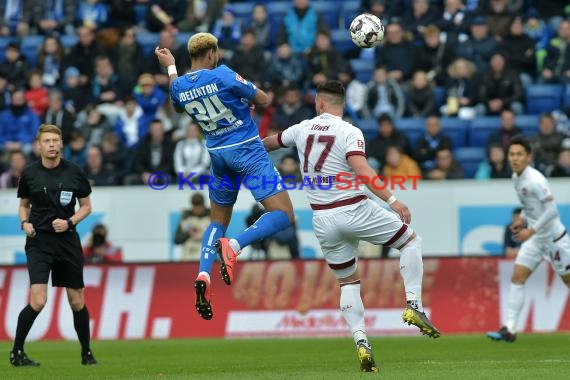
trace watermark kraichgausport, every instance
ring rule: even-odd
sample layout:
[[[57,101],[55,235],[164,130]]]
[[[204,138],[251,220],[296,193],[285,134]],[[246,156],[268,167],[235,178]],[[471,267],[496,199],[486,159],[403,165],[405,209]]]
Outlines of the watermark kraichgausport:
[[[242,189],[251,190],[265,189],[290,190],[350,190],[354,189],[359,190],[370,184],[374,189],[383,190],[417,190],[417,182],[422,176],[408,176],[396,175],[388,176],[378,175],[371,177],[344,172],[340,172],[335,175],[304,175],[299,182],[295,175],[273,176],[258,176],[254,175],[240,176],[224,176],[215,181],[211,175],[199,175],[193,172],[189,173],[179,173],[175,176],[170,176],[163,172],[154,172],[148,177],[147,184],[152,190],[163,190],[170,187],[180,190],[238,190]]]

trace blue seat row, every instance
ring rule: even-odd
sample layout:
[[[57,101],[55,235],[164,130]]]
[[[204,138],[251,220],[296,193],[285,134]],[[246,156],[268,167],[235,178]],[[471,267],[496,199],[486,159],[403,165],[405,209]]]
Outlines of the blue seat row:
[[[471,121],[458,118],[448,117],[440,118],[442,131],[451,138],[454,148],[474,147],[475,148],[485,148],[490,135],[500,129],[501,122],[499,117],[479,117]],[[406,134],[414,147],[419,138],[425,134],[425,118],[403,118],[395,120],[396,128]],[[520,115],[516,117],[516,126],[522,129],[524,134],[528,136],[532,136],[538,132],[539,115],[530,115]],[[376,119],[370,118],[368,119],[363,119],[355,123],[363,132],[366,139],[372,139],[378,137],[378,124]]]

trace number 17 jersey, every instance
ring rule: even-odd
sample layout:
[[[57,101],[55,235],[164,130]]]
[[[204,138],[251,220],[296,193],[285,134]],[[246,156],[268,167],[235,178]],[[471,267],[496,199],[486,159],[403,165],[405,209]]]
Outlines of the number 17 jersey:
[[[346,160],[352,155],[360,155],[365,156],[365,146],[362,131],[339,117],[325,113],[312,119],[303,121],[290,127],[278,135],[280,145],[287,147],[297,146],[300,162],[301,172],[304,178],[303,187],[311,205],[329,205],[344,200],[365,195],[362,184],[356,189],[354,182],[354,172]]]
[[[176,108],[185,110],[188,115],[200,126],[205,135],[207,148],[221,148],[253,139],[258,135],[258,129],[250,114],[249,100],[255,96],[257,89],[254,84],[246,80],[225,65],[222,65],[210,70],[204,69],[187,73],[177,78],[170,87],[170,95],[172,103]]]

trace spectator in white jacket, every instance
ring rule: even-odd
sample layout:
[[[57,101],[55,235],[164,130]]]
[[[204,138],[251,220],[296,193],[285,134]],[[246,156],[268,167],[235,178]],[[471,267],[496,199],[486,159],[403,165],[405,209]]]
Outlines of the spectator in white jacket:
[[[210,165],[210,157],[203,139],[198,125],[191,121],[187,123],[186,132],[186,138],[179,141],[176,145],[174,155],[174,166],[177,176],[182,172],[185,177],[191,173],[195,173],[191,178],[191,182],[195,183],[199,183],[200,176],[209,175]]]

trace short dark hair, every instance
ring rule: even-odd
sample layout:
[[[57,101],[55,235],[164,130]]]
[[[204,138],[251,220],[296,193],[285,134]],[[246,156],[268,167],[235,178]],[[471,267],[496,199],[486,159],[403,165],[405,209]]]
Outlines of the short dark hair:
[[[509,150],[512,145],[522,145],[527,154],[531,154],[532,152],[532,148],[530,143],[527,138],[520,134],[513,136],[510,140],[508,146]]]
[[[516,215],[521,214],[523,209],[521,208],[523,207],[516,207],[513,211],[513,215]]]
[[[389,114],[383,113],[377,119],[377,123],[380,124],[384,122],[388,122],[392,124],[392,125],[394,124],[393,119]]]
[[[316,90],[317,94],[322,93],[339,96],[344,100],[345,94],[345,89],[343,85],[340,81],[336,80],[328,80],[319,84]]]

